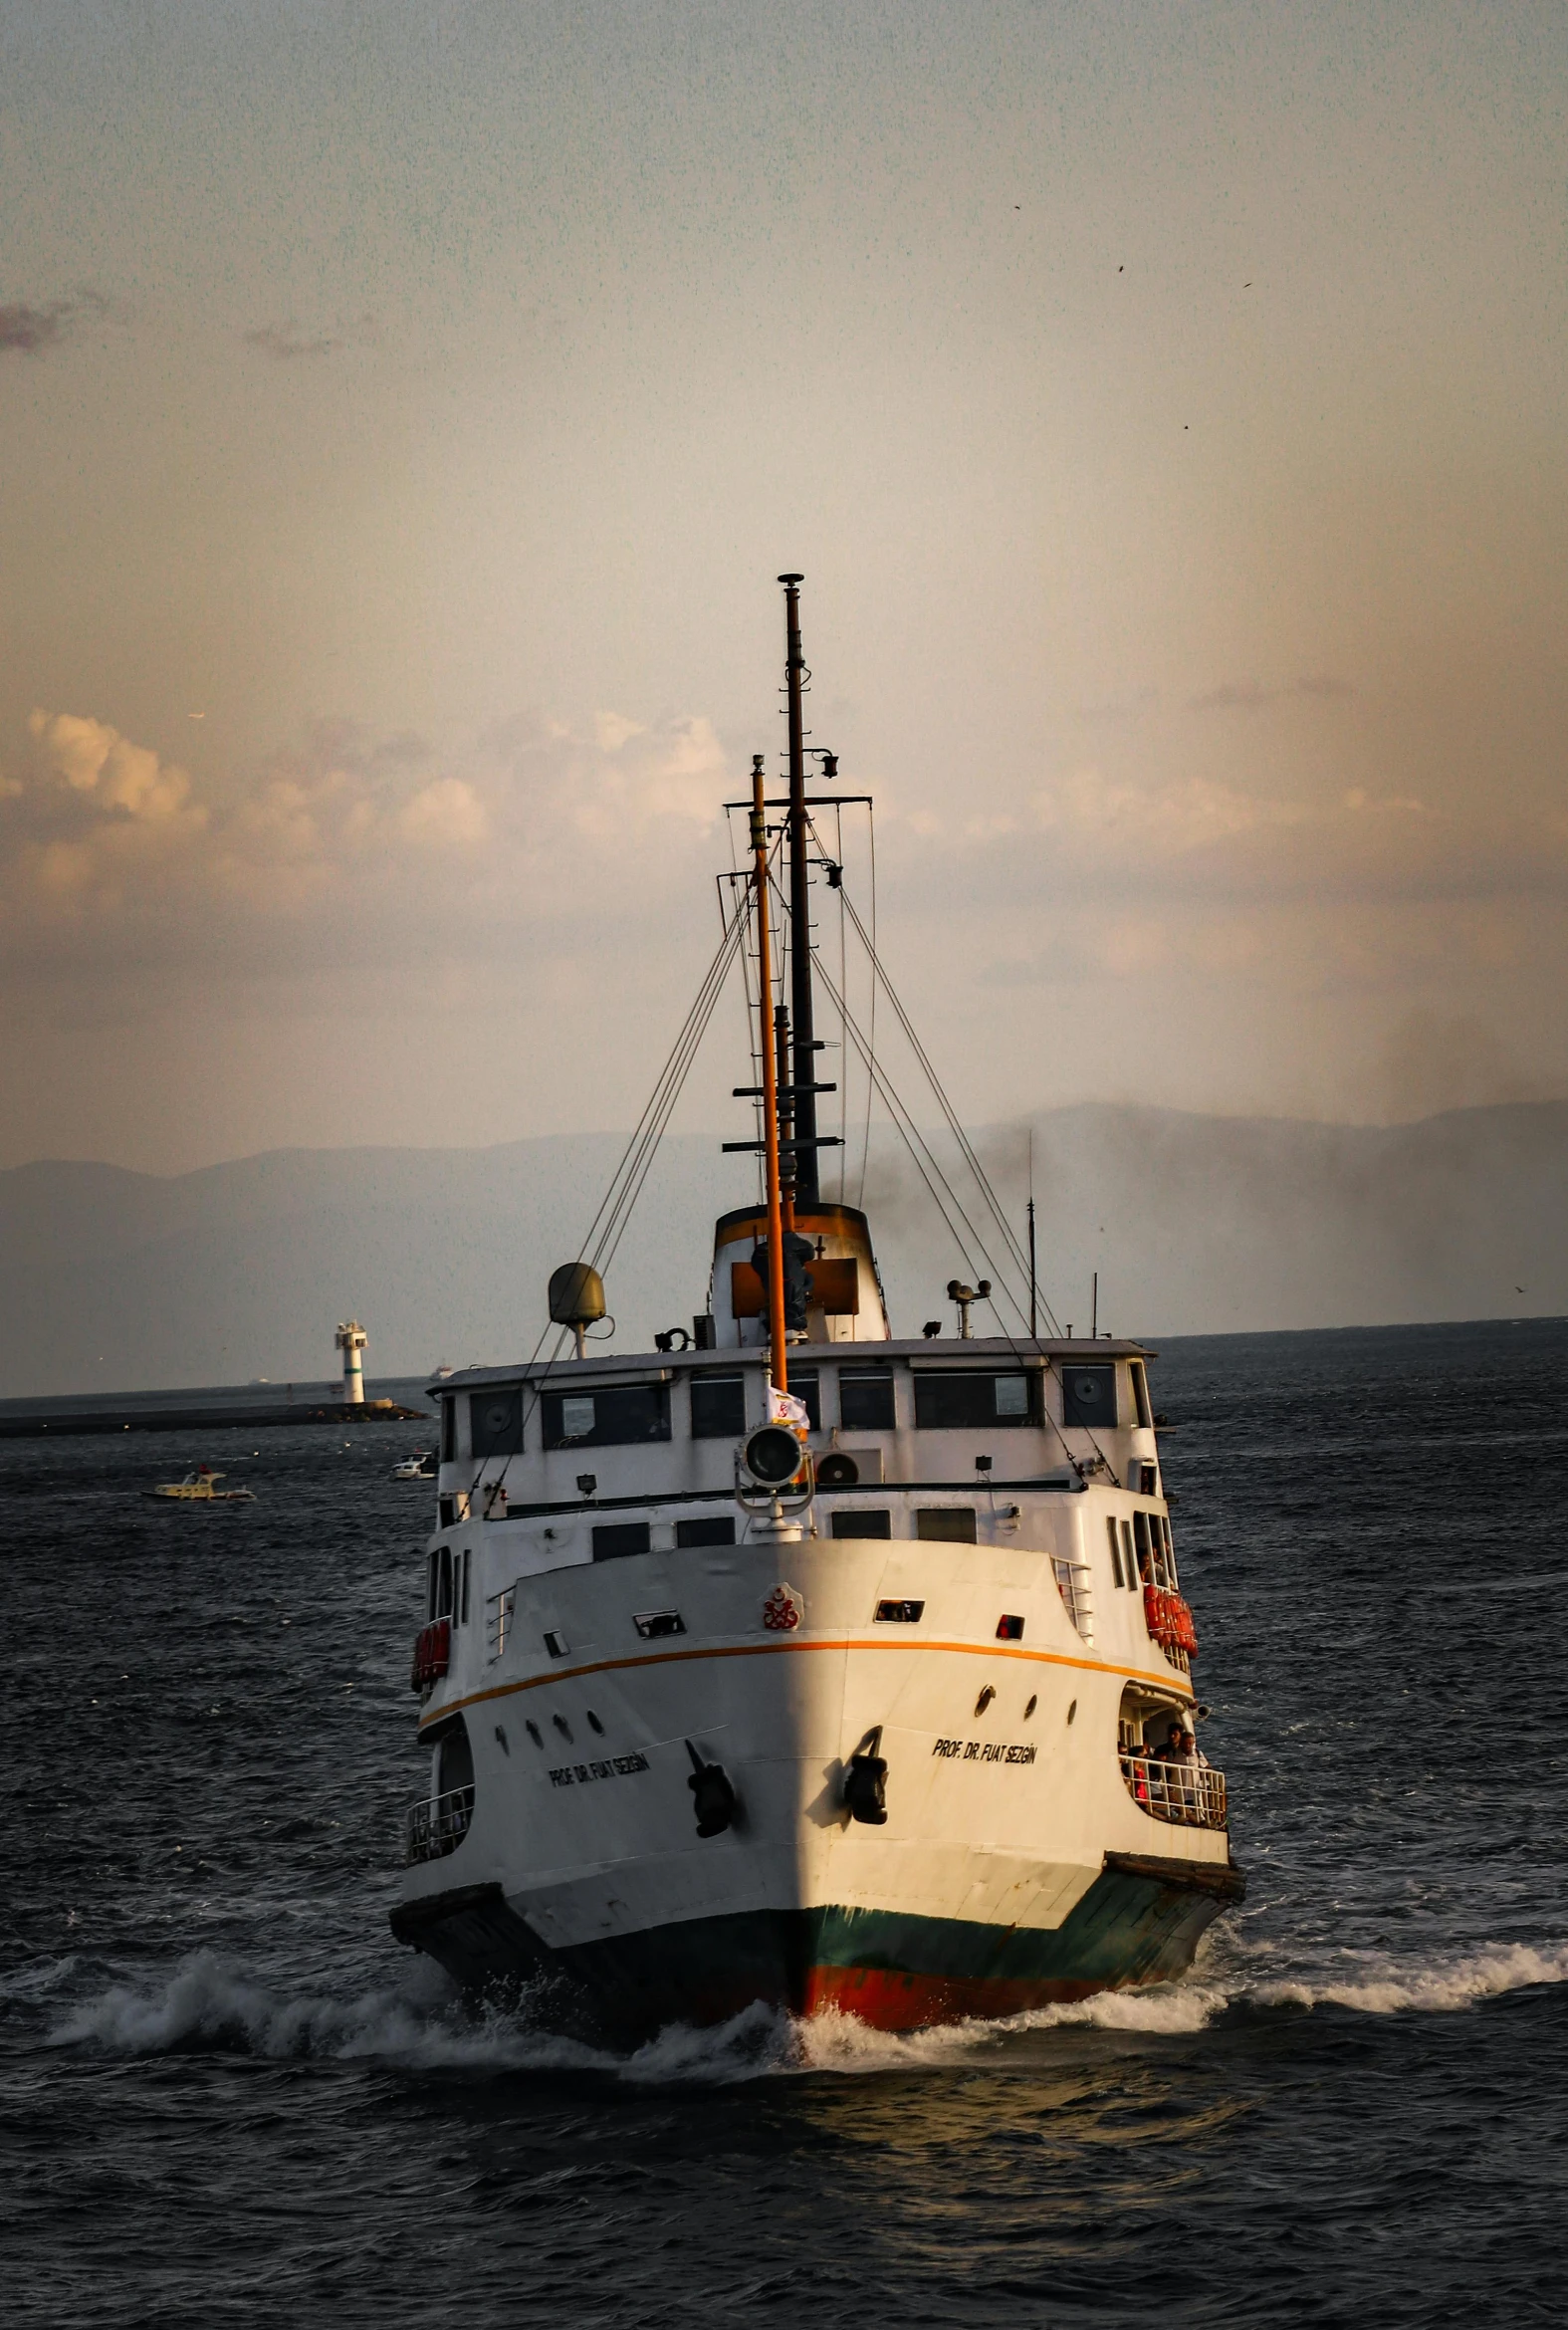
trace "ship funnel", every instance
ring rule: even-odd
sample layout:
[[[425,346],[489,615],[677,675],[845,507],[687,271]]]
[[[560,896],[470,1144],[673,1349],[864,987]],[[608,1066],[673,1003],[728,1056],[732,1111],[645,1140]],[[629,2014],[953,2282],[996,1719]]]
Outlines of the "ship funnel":
[[[577,1357],[582,1358],[586,1328],[606,1317],[606,1307],[602,1279],[597,1271],[585,1263],[577,1262],[559,1267],[550,1277],[548,1294],[550,1318],[553,1322],[569,1326],[574,1330]]]

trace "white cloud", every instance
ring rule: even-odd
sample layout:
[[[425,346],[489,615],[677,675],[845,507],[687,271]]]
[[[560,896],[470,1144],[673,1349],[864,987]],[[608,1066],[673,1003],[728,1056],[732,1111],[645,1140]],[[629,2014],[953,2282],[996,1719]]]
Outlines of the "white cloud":
[[[467,848],[482,843],[489,837],[490,819],[472,785],[454,776],[435,780],[412,797],[397,815],[397,829],[404,840],[416,845],[430,844],[444,848]]]
[[[133,744],[115,729],[93,718],[35,709],[29,717],[28,729],[40,747],[47,767],[73,790],[92,795],[106,808],[125,810],[132,817],[164,817],[179,815],[190,795],[190,779],[180,767],[162,762],[154,751]]]

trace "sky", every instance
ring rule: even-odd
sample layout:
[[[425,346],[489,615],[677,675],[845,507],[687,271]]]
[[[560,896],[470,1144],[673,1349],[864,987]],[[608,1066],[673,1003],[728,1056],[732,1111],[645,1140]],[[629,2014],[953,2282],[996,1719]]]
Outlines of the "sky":
[[[782,570],[801,570],[812,741],[841,755],[840,791],[875,795],[875,903],[881,951],[962,1113],[980,1123],[1084,1098],[1371,1122],[1568,1091],[1567,578],[1568,12],[1543,5],[1033,5],[1024,0],[630,0],[532,5],[2,0],[0,23],[0,1164],[67,1156],[170,1173],[280,1145],[468,1145],[632,1123],[714,949],[727,819],[757,750],[781,753]],[[723,1002],[676,1121],[745,1138],[740,988]],[[869,918],[874,878],[863,810],[843,813],[848,891]],[[826,896],[818,935],[836,963],[837,905]]]

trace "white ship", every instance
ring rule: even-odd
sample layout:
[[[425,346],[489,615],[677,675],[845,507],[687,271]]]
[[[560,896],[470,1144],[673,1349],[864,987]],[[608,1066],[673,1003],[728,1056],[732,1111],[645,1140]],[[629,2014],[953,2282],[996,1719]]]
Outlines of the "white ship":
[[[1180,1594],[1143,1346],[1035,1331],[1032,1268],[1010,1331],[999,1279],[996,1334],[970,1331],[991,1284],[950,1282],[955,1332],[892,1333],[865,1214],[821,1195],[818,1095],[809,874],[843,882],[805,784],[798,580],[786,576],[789,795],[770,803],[757,757],[745,896],[582,1257],[551,1280],[556,1351],[442,1380],[438,1513],[413,1671],[430,1778],[410,1813],[394,1932],[473,1986],[555,1973],[620,2031],[723,2018],[759,1998],[801,2015],[832,2006],[889,2029],[1012,2011],[1179,1974],[1211,1922],[1245,1886],[1231,1854],[1225,1780],[1194,1747],[1193,1618]],[[745,951],[754,1013],[753,1099],[764,1194],[719,1220],[705,1308],[642,1355],[593,1350],[585,1338],[605,1311],[600,1276],[730,961]],[[1023,1259],[993,1198],[985,1238],[966,1212],[944,1216],[975,1261]],[[836,988],[842,1030],[886,1092],[874,1050]],[[784,925],[784,977],[774,979],[774,921]]]

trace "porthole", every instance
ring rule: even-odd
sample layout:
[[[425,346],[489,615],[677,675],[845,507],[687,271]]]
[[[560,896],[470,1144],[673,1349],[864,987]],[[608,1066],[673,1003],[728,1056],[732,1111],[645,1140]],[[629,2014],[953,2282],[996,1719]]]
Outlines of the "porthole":
[[[542,1748],[544,1745],[541,1731],[537,1724],[531,1719],[525,1719],[525,1726],[536,1747]]]
[[[602,1737],[604,1733],[604,1727],[594,1711],[590,1709],[586,1711],[586,1720],[591,1730],[596,1734]]]
[[[1031,1695],[1023,1712],[1023,1720],[1027,1721],[1031,1718],[1037,1707],[1037,1695]]]
[[[977,1717],[983,1714],[989,1707],[996,1696],[996,1688],[988,1684],[982,1690],[976,1702],[975,1713]]]
[[[572,1735],[568,1723],[559,1712],[553,1719],[555,1727],[569,1744],[572,1740]]]
[[[1066,1722],[1069,1727],[1074,1722],[1077,1709],[1077,1702],[1075,1698],[1069,1705],[1066,1715]]]

